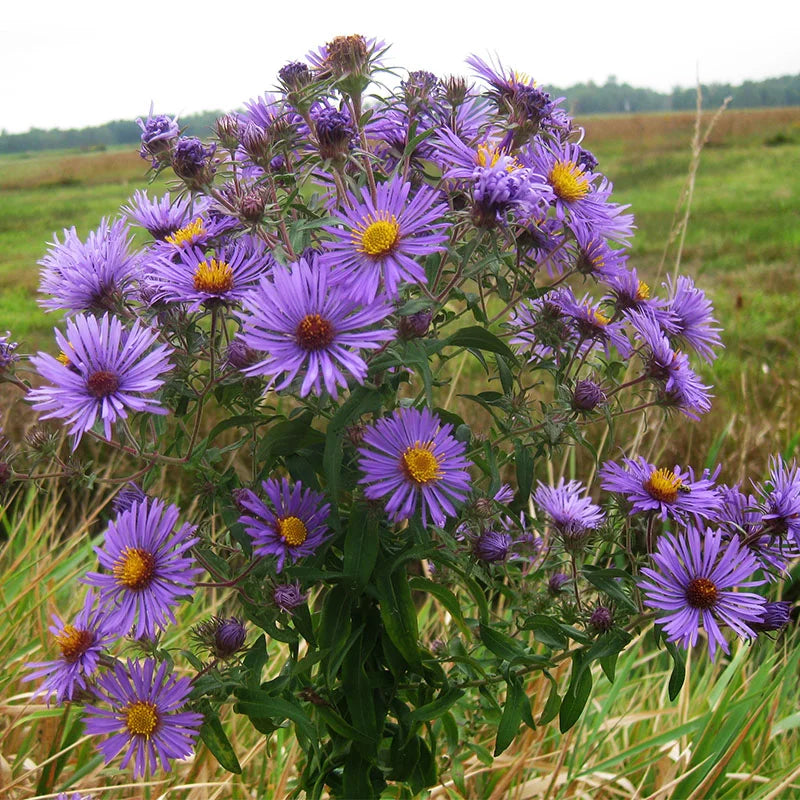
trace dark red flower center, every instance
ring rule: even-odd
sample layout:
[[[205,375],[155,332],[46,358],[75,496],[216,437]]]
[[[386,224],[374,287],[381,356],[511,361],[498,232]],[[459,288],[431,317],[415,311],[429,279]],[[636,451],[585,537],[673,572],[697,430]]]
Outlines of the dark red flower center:
[[[712,607],[718,602],[719,594],[717,587],[710,579],[703,577],[698,577],[691,580],[686,588],[686,599],[691,607],[704,610]]]
[[[315,313],[306,315],[299,323],[296,330],[296,338],[299,345],[305,350],[314,351],[326,348],[333,342],[335,334],[331,323],[320,315]]]
[[[87,387],[90,394],[99,399],[109,396],[118,390],[120,383],[118,377],[112,372],[105,370],[100,370],[90,375],[87,381]]]

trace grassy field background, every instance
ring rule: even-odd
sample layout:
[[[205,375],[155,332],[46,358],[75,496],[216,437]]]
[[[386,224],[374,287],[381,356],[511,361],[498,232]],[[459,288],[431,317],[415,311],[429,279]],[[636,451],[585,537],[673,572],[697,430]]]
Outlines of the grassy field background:
[[[690,659],[686,689],[674,704],[666,698],[670,660],[645,641],[648,631],[621,658],[613,687],[599,674],[583,721],[564,738],[551,725],[525,733],[499,760],[491,760],[492,739],[473,711],[456,720],[472,737],[468,749],[448,751],[442,785],[431,793],[434,798],[650,798],[747,798],[774,800],[800,796],[800,693],[796,634],[752,649],[740,644],[730,660]],[[715,409],[698,425],[653,426],[653,437],[665,457],[702,467],[711,453],[723,463],[727,481],[762,476],[770,452],[794,450],[800,429],[800,376],[797,353],[800,330],[800,178],[800,108],[723,113],[704,150],[694,185],[692,213],[683,244],[681,266],[713,299],[727,349],[703,377],[715,386]],[[125,784],[129,777],[100,765],[92,741],[81,733],[75,709],[49,708],[30,697],[31,685],[21,681],[25,662],[52,657],[46,645],[50,611],[73,612],[78,577],[93,560],[89,533],[97,533],[105,513],[101,496],[76,528],[69,496],[38,497],[31,490],[15,519],[0,518],[8,543],[0,556],[0,603],[5,611],[0,628],[0,797],[19,800],[82,787],[105,799],[286,797],[298,753],[290,731],[280,731],[269,740],[231,722],[232,739],[244,767],[243,776],[223,775],[203,747],[193,761],[150,783]],[[0,332],[10,329],[25,351],[49,347],[56,316],[44,314],[36,303],[37,265],[54,233],[74,224],[83,236],[145,184],[145,164],[130,150],[90,153],[50,153],[0,158]],[[638,226],[630,262],[655,289],[674,267],[679,241],[668,241],[686,182],[695,120],[692,114],[587,117],[585,145],[599,157],[600,167],[614,182],[617,201],[631,204]],[[224,598],[213,593],[182,607],[184,630],[202,615],[221,612]],[[420,616],[423,639],[430,642],[442,633],[445,621],[429,606]],[[543,677],[532,693],[537,715],[550,689]],[[2,423],[9,425],[21,403],[3,408]],[[269,669],[281,666],[276,653]]]

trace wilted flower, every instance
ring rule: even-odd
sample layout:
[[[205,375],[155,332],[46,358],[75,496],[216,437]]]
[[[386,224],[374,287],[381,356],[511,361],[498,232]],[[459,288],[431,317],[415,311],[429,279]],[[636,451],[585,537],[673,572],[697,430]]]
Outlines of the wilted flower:
[[[216,148],[215,144],[206,147],[197,137],[181,137],[176,143],[172,154],[171,165],[176,175],[183,180],[190,188],[201,189],[211,183],[213,175],[216,170],[213,160]]]
[[[141,130],[141,142],[140,157],[144,159],[151,159],[152,166],[156,168],[161,164],[169,161],[170,150],[173,143],[181,133],[176,118],[171,119],[166,115],[153,115],[152,105],[147,119],[136,118],[136,122]]]
[[[276,585],[273,590],[273,602],[281,611],[291,613],[296,608],[304,604],[307,600],[308,594],[301,591],[299,582],[292,582]]]

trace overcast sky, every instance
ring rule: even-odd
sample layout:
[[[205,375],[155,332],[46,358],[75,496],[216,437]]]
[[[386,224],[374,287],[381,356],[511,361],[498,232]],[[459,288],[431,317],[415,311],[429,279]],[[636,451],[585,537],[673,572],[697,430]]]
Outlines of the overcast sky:
[[[126,0],[24,0],[6,3],[0,21],[0,127],[14,133],[34,127],[79,127],[147,114],[151,101],[157,111],[184,114],[205,110],[234,108],[271,87],[278,68],[337,35],[359,32],[391,42],[388,63],[442,74],[470,72],[462,60],[471,53],[499,57],[503,64],[532,75],[538,82],[564,86],[588,80],[603,83],[610,74],[633,85],[667,91],[674,86],[693,86],[698,73],[702,82],[738,82],[800,72],[800,0],[753,3],[711,0],[546,2],[512,0],[484,2],[428,0],[262,0],[253,3],[198,0],[132,3]]]

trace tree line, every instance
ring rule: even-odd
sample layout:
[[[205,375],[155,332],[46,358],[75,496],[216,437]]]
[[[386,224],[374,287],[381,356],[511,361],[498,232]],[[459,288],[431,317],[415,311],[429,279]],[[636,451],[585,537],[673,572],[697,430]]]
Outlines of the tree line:
[[[554,97],[567,97],[566,108],[574,115],[660,111],[694,110],[696,103],[696,89],[676,87],[668,94],[619,82],[611,75],[602,86],[593,82],[577,84],[567,88],[548,86],[543,87]],[[113,146],[139,144],[140,129],[133,120],[117,120],[102,125],[67,130],[34,128],[24,133],[12,134],[0,131],[0,154],[53,149],[101,150]],[[707,108],[718,106],[727,96],[733,96],[733,108],[746,108],[800,106],[800,74],[767,79],[762,81],[747,81],[737,86],[719,83],[702,85],[704,103]],[[206,136],[219,112],[202,112],[183,117],[178,121],[188,135]]]

